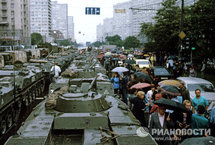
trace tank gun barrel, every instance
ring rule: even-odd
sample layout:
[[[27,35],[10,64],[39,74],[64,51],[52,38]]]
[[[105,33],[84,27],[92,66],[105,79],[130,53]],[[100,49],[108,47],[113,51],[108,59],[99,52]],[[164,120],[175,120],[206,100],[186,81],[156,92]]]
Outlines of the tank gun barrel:
[[[96,76],[91,83],[88,89],[89,92],[92,88],[98,77],[99,76]]]

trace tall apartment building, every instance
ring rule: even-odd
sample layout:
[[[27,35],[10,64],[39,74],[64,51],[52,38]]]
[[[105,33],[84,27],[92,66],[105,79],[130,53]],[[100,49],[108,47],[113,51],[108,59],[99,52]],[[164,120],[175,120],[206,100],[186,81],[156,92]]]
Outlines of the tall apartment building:
[[[104,34],[103,31],[103,26],[104,25],[100,24],[98,26],[97,24],[96,33],[97,33],[96,37],[97,41],[103,42],[104,41],[103,34]]]
[[[54,31],[58,30],[59,31],[63,34],[65,40],[66,39],[68,38],[68,5],[66,4],[58,4],[57,1],[52,1],[52,30]]]
[[[131,35],[131,25],[132,27],[131,20],[131,16],[132,12],[130,8],[131,8],[131,2],[129,1],[130,2],[120,3],[113,6],[113,24],[112,22],[113,28],[113,35],[117,35],[121,36],[122,39],[124,39],[129,36]]]
[[[73,16],[68,16],[68,38],[72,40],[73,41],[75,41],[74,26],[74,21]]]
[[[0,39],[2,39],[6,43],[1,45],[9,45],[7,44],[10,40],[10,43],[13,42],[13,45],[20,45],[20,44],[28,46],[30,45],[30,33],[29,14],[29,5],[28,0],[1,0],[0,7]]]
[[[132,21],[131,19],[132,27],[132,35],[137,36],[139,33],[141,29],[141,23],[146,22],[150,22],[154,23],[153,17],[156,16],[156,13],[158,9],[162,8],[162,2],[166,1],[164,0],[132,0],[131,9],[132,7]],[[144,10],[145,9],[147,10]]]
[[[112,36],[114,35],[113,30],[113,18],[107,18],[103,20],[103,24],[101,24],[97,25],[97,31],[96,29],[97,33],[96,31],[97,35],[97,41],[105,41],[105,38],[108,36]]]
[[[46,41],[50,41],[50,38],[52,34],[51,29],[52,31],[51,24],[51,0],[30,0],[30,17],[31,33],[39,33],[44,37],[46,38]]]

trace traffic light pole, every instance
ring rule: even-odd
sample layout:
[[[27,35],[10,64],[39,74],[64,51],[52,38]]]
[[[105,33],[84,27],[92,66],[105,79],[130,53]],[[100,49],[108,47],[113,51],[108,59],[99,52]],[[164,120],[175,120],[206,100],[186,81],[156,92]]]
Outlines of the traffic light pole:
[[[180,25],[180,32],[182,32],[184,27],[184,0],[181,0],[181,12]],[[178,54],[180,58],[180,54],[182,43],[182,39],[180,39],[179,48],[179,54]]]

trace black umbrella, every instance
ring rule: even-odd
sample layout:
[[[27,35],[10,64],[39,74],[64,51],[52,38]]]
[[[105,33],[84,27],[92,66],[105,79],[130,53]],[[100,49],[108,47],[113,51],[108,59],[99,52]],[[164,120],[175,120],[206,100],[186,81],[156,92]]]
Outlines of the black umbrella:
[[[181,94],[178,88],[174,86],[170,85],[163,85],[165,86],[161,86],[160,89],[160,90],[166,94],[174,96],[181,96]]]
[[[186,139],[179,145],[215,145],[215,137],[209,136],[207,137],[195,137]]]
[[[162,98],[158,100],[153,103],[159,105],[157,106],[161,105],[165,106],[167,109],[176,110],[186,112],[188,112],[187,108],[182,104],[168,99]]]
[[[145,81],[152,82],[152,80],[151,76],[145,73],[141,72],[137,72],[133,74],[135,75],[137,79],[144,79]]]
[[[135,64],[135,61],[131,59],[127,59],[126,58],[125,63],[130,64]]]

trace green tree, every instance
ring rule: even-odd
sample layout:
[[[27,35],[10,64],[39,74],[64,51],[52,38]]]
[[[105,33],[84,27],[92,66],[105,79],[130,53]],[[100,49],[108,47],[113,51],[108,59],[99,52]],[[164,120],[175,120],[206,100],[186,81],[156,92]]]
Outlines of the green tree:
[[[66,40],[62,40],[60,43],[61,46],[67,46],[71,45],[71,42],[69,40],[65,39]]]
[[[176,5],[176,1],[178,0],[166,0],[163,4],[162,2],[163,7],[159,10],[158,11],[155,17],[154,16],[155,23],[154,25],[150,23],[143,23],[141,27],[141,31],[140,34],[145,34],[148,39],[148,43],[147,43],[143,45],[147,48],[152,46],[154,50],[159,50],[171,52],[177,52],[178,42],[179,38],[178,37],[180,25],[180,8]]]
[[[98,41],[97,41],[92,44],[92,45],[96,47],[99,47],[105,43]]]
[[[130,36],[126,38],[124,44],[125,49],[134,48],[136,48],[140,46],[140,41],[134,36]]]
[[[32,45],[39,45],[43,43],[43,38],[41,34],[39,33],[32,33],[31,36],[31,41]]]
[[[192,25],[191,29],[192,33],[192,36],[193,46],[194,44],[196,48],[195,52],[196,56],[200,57],[201,59],[206,58],[214,58],[215,50],[215,25],[215,10],[214,12],[215,5],[215,1],[213,0],[199,0],[195,5],[191,6],[191,25]]]
[[[123,42],[120,36],[119,35],[115,35],[113,36],[108,36],[105,38],[109,45],[115,45],[119,47],[122,47],[123,46]]]

